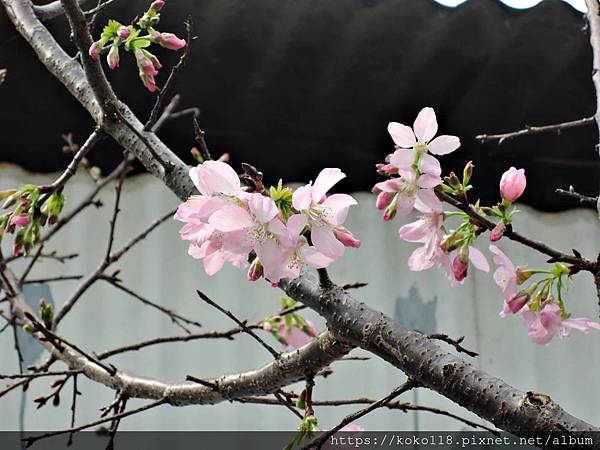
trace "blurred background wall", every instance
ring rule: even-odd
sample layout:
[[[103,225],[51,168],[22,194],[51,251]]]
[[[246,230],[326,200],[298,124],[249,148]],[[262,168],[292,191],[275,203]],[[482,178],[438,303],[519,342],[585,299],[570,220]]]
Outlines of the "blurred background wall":
[[[600,331],[586,336],[576,332],[566,340],[555,339],[547,348],[532,345],[519,318],[500,319],[501,294],[491,275],[473,271],[462,286],[450,288],[439,269],[418,273],[409,271],[405,263],[414,245],[399,241],[397,229],[404,221],[397,219],[389,224],[381,221],[371,193],[355,193],[360,205],[351,210],[348,225],[363,241],[361,249],[349,251],[330,271],[336,283],[368,282],[368,286],[355,292],[355,296],[407,325],[424,332],[442,332],[454,337],[466,336],[465,346],[481,354],[471,362],[518,388],[548,393],[570,412],[592,423],[600,422],[597,376],[600,369]],[[255,323],[278,310],[281,293],[264,282],[248,283],[243,272],[228,266],[212,278],[205,275],[200,263],[187,256],[187,247],[178,237],[179,224],[170,219],[115,266],[126,285],[141,295],[203,323],[203,331],[233,328],[232,322],[196,298],[195,289],[199,289],[241,317]],[[61,325],[61,333],[89,352],[99,352],[154,337],[183,334],[165,316],[100,281],[80,301]],[[182,381],[188,373],[203,378],[256,368],[268,362],[270,357],[256,342],[242,334],[234,342],[206,340],[180,344],[168,344],[128,353],[109,359],[120,369],[173,381]],[[161,430],[244,430],[295,429],[298,420],[284,408],[222,403],[218,406],[162,407],[124,421],[122,429]],[[65,275],[88,274],[96,268],[105,251],[109,214],[114,202],[114,190],[108,186],[100,197],[105,206],[101,210],[90,209],[52,239],[46,250],[66,254],[80,252],[80,257],[62,264],[47,259],[37,265],[31,279]],[[522,213],[517,216],[515,227],[530,236],[565,250],[575,248],[592,259],[600,246],[597,216],[587,209],[558,213],[543,213],[521,205]],[[404,380],[402,373],[373,356],[369,362],[343,361],[333,363],[333,375],[316,382],[317,399],[366,397],[380,398]],[[147,175],[132,177],[125,186],[115,245],[119,246],[159,216],[175,207],[179,201],[159,182]],[[19,429],[20,408],[27,399],[22,416],[27,430],[62,428],[69,426],[70,386],[65,388],[61,405],[35,410],[32,398],[49,393],[50,380],[35,380],[26,395],[17,390],[0,400],[0,430]],[[462,429],[462,425],[445,418],[428,414],[379,411],[358,422],[367,429],[446,430]],[[598,317],[597,300],[590,275],[578,274],[567,299],[574,316]],[[97,418],[99,408],[111,402],[114,392],[79,377],[79,388],[84,395],[79,401],[78,420],[82,423]],[[28,182],[44,185],[57,175],[34,175],[5,164],[0,169],[0,189]],[[27,287],[33,302],[41,295],[50,296],[58,306],[69,296],[78,282],[67,281]],[[428,390],[421,390],[402,399],[444,408],[467,417],[477,418]],[[18,369],[10,331],[0,335],[0,373],[13,373]],[[499,244],[517,264],[540,265],[545,258],[503,239]],[[322,428],[333,427],[346,414],[359,407],[318,408],[316,412]],[[68,208],[76,204],[92,186],[85,174],[80,174],[67,186]],[[29,341],[25,354],[33,359],[39,351]],[[325,323],[313,314],[307,313],[323,331]],[[478,245],[492,261],[484,238]],[[269,342],[278,345],[265,331],[261,333]],[[360,350],[354,350],[351,356],[367,356]],[[482,173],[473,182],[483,182]]]

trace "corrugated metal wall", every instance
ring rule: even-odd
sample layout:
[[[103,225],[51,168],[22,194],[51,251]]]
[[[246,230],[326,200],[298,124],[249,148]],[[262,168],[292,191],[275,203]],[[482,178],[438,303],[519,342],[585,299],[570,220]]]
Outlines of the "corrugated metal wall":
[[[363,241],[362,249],[350,251],[330,270],[337,283],[369,282],[356,296],[409,325],[428,332],[439,331],[455,337],[466,335],[465,345],[483,355],[472,362],[521,389],[547,392],[570,412],[590,422],[600,423],[598,377],[600,370],[600,332],[585,336],[576,332],[567,340],[553,342],[548,348],[531,345],[524,327],[517,318],[500,319],[501,296],[490,275],[473,273],[462,287],[450,288],[440,271],[409,272],[405,261],[414,247],[396,238],[400,221],[382,223],[369,193],[357,193],[360,205],[351,212],[348,225]],[[198,288],[248,321],[258,321],[277,309],[281,292],[262,282],[249,284],[241,272],[228,267],[212,278],[205,275],[200,265],[186,255],[186,245],[179,240],[177,223],[169,220],[116,265],[128,286],[145,297],[201,321],[204,330],[229,329],[233,324],[195,297]],[[92,353],[153,337],[180,334],[169,319],[101,281],[84,296],[61,326],[61,333]],[[121,355],[110,360],[120,369],[175,381],[191,374],[204,378],[254,368],[269,362],[270,356],[250,338],[241,335],[234,341],[203,341],[164,345]],[[232,430],[294,429],[298,420],[283,408],[224,403],[220,405],[179,408],[164,407],[124,421],[122,429],[173,430],[218,429]],[[62,265],[48,259],[36,266],[32,278],[93,272],[105,252],[109,211],[114,201],[114,190],[108,187],[101,196],[104,206],[101,210],[90,209],[57,235],[46,249],[64,254],[81,251],[81,256]],[[593,258],[600,247],[598,220],[592,212],[583,210],[558,214],[543,214],[522,206],[523,213],[517,217],[516,227],[534,237],[566,250],[574,248]],[[322,399],[365,397],[380,398],[406,378],[386,363],[374,358],[367,362],[343,361],[333,364],[334,375],[317,381],[315,397]],[[138,176],[127,182],[123,197],[123,211],[118,222],[117,247],[179,201],[151,176]],[[35,410],[32,399],[48,392],[50,380],[37,380],[25,395],[17,391],[0,400],[0,430],[19,429],[19,410],[25,397],[24,423],[27,430],[65,428],[69,423],[70,386],[65,388],[61,405]],[[461,429],[463,425],[431,414],[378,411],[359,422],[367,429]],[[598,316],[597,301],[590,275],[579,273],[567,299],[575,315]],[[78,422],[97,419],[98,409],[113,400],[112,391],[81,379]],[[27,174],[17,169],[3,167],[0,176],[0,189],[27,182],[46,183],[54,177]],[[0,335],[0,373],[15,373],[17,365],[10,331]],[[499,243],[518,264],[542,264],[545,258],[504,240]],[[418,391],[418,401],[425,405],[443,407],[472,418],[468,412],[427,390]],[[316,412],[323,428],[330,428],[355,407],[319,408]],[[68,205],[74,205],[92,187],[85,175],[79,175],[67,186]],[[78,283],[68,281],[50,285],[53,300],[60,305]],[[323,330],[323,321],[309,313]],[[35,347],[27,347],[28,354],[35,355]],[[405,401],[414,401],[414,394],[407,394]],[[360,349],[351,354],[365,356]]]

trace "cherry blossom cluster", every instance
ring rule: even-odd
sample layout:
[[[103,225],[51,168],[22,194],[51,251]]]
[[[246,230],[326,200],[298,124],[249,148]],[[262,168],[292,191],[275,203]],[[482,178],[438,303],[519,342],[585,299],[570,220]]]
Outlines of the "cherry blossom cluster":
[[[192,197],[178,208],[175,219],[185,223],[180,232],[181,238],[189,242],[189,256],[202,260],[207,274],[212,275],[219,271],[226,262],[243,269],[254,255],[248,271],[248,279],[254,281],[263,277],[275,285],[283,278],[293,279],[299,276],[303,264],[316,268],[325,268],[343,255],[345,247],[360,247],[360,242],[344,225],[350,207],[357,203],[349,194],[325,194],[346,175],[336,168],[323,169],[314,182],[294,190],[281,184],[265,192],[250,192],[241,186],[240,178],[230,165],[221,161],[207,161],[190,170],[190,176],[200,194]]]
[[[119,68],[120,58],[119,48],[123,46],[124,50],[133,53],[139,70],[139,75],[145,87],[151,92],[155,92],[157,88],[155,78],[162,66],[157,57],[146,49],[152,44],[156,44],[171,50],[179,50],[187,45],[186,41],[171,33],[159,32],[155,28],[160,21],[160,13],[166,2],[162,0],[155,0],[135,25],[123,25],[115,20],[110,20],[104,29],[99,40],[94,42],[89,49],[89,54],[92,59],[96,60],[104,49],[108,48],[107,61],[109,68],[113,70]]]
[[[11,211],[0,216],[0,242],[5,233],[14,234],[13,252],[14,256],[28,255],[41,238],[41,228],[47,224],[52,225],[56,223],[65,203],[65,197],[61,190],[48,192],[46,188],[28,184],[18,189],[8,189],[0,192],[0,201],[3,201],[2,209]]]
[[[527,183],[524,169],[511,168],[502,175],[499,185],[501,201],[492,207],[481,206],[478,201],[471,205],[467,194],[473,187],[469,184],[475,166],[470,162],[465,166],[461,179],[453,172],[442,179],[440,162],[433,155],[444,155],[459,149],[460,141],[458,137],[443,135],[435,137],[438,127],[434,109],[427,107],[422,109],[411,127],[395,122],[389,123],[388,130],[396,146],[395,152],[387,156],[385,163],[376,166],[379,173],[388,176],[388,180],[376,184],[372,191],[377,194],[376,207],[384,211],[383,220],[390,221],[397,215],[406,216],[415,210],[419,213],[418,220],[400,227],[399,235],[402,240],[423,244],[409,256],[408,265],[411,270],[420,271],[437,266],[443,269],[452,286],[462,284],[467,277],[470,264],[487,273],[490,269],[486,256],[473,245],[487,229],[463,211],[445,211],[435,190],[449,194],[469,205],[479,216],[497,218],[497,224],[490,232],[489,239],[492,243],[501,239],[518,211],[513,204],[524,193]],[[556,262],[551,270],[530,270],[514,266],[508,257],[494,244],[488,244],[497,268],[494,274],[495,281],[502,289],[505,303],[500,315],[520,314],[534,343],[541,345],[548,344],[555,335],[566,337],[573,328],[587,333],[591,327],[600,329],[600,324],[585,318],[571,318],[565,307],[563,297],[570,278],[569,266]],[[516,287],[534,275],[544,275],[543,279],[531,284],[528,288],[520,290]],[[458,219],[458,225],[451,230],[447,224],[451,218]]]

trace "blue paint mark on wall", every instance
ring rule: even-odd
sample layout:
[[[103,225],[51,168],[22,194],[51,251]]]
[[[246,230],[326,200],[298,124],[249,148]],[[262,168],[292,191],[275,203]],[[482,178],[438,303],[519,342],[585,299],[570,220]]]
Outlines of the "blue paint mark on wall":
[[[437,324],[435,314],[437,306],[438,300],[437,296],[425,303],[415,283],[410,289],[407,297],[397,297],[395,304],[395,313],[394,317],[397,322],[407,327],[421,332],[427,334],[435,333],[437,330]]]

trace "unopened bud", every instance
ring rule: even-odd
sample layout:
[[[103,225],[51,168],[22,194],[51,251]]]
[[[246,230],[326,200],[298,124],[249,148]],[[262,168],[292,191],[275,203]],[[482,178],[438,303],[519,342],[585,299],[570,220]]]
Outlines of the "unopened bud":
[[[500,222],[493,228],[490,234],[490,240],[491,242],[495,242],[499,240],[503,237],[504,233],[506,230],[506,225],[502,222]]]
[[[156,0],[150,5],[150,9],[155,11],[158,12],[162,10],[165,4],[165,1],[161,0]]]
[[[450,172],[449,176],[445,178],[448,183],[451,187],[455,189],[460,189],[461,185],[460,181],[454,172]]]
[[[394,193],[388,192],[380,192],[377,197],[376,202],[376,208],[380,210],[384,210],[386,208],[390,205],[394,198]]]
[[[521,291],[515,295],[506,302],[506,308],[513,314],[517,313],[526,305],[529,300],[530,296],[527,292]]]
[[[112,45],[107,56],[107,62],[110,69],[113,70],[117,69],[119,66],[120,58],[119,53],[119,49],[117,45]]]
[[[335,237],[346,247],[360,248],[362,242],[354,236],[349,230],[343,229],[339,229],[334,231]]]
[[[117,36],[123,41],[128,39],[130,35],[130,31],[128,27],[124,26],[122,26],[118,29],[117,34]]]
[[[395,194],[393,199],[392,201],[387,207],[384,212],[383,219],[384,221],[388,221],[392,220],[395,216],[397,212],[397,195],[399,194]]]
[[[463,185],[465,185],[466,186],[469,182],[472,176],[474,167],[475,167],[471,160],[465,166],[463,172]]]
[[[256,281],[262,277],[264,273],[264,269],[259,259],[260,258],[255,258],[252,263],[248,271],[247,275],[247,279],[250,281]]]
[[[0,84],[1,84],[5,81],[7,73],[7,69],[0,69]]]
[[[460,253],[454,259],[452,263],[452,269],[454,277],[456,281],[461,282],[466,278],[468,270],[468,261],[465,261],[461,258]]]
[[[195,147],[193,147],[190,152],[194,159],[200,164],[204,163],[204,159],[201,154],[199,150]]]
[[[230,154],[228,153],[223,153],[218,159],[217,161],[222,162],[226,162],[226,163],[230,161]]]
[[[7,209],[14,205],[18,200],[20,196],[19,192],[16,192],[7,197],[2,207],[3,209]]]

